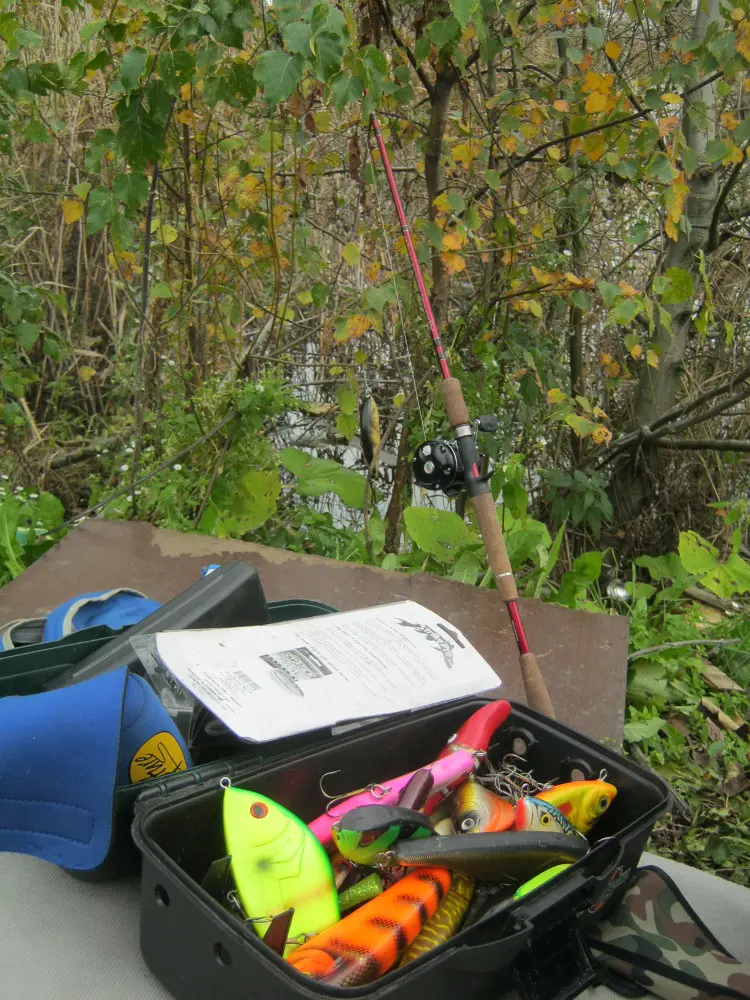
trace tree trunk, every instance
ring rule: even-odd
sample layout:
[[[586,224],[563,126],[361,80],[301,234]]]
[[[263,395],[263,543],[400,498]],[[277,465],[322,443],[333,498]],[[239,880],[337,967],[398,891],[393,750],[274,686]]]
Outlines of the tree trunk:
[[[671,317],[671,328],[657,322],[654,339],[659,351],[658,367],[643,366],[635,394],[632,423],[633,428],[648,426],[675,405],[684,368],[684,357],[693,325],[694,301],[664,307]],[[712,221],[719,194],[718,178],[713,167],[698,167],[688,182],[688,195],[685,214],[689,224],[689,236],[680,231],[677,241],[668,240],[661,266],[662,273],[675,266],[690,273],[695,287],[699,284],[698,252],[707,249]],[[636,517],[647,504],[658,473],[659,458],[655,450],[644,446],[638,469],[633,469],[634,454],[627,458],[616,471],[612,486],[612,496],[626,520]],[[684,102],[682,126],[687,146],[699,161],[705,151],[707,142],[716,137],[717,83],[712,83],[688,95]],[[711,25],[723,22],[719,0],[706,0],[697,8],[692,34],[695,40],[703,39]]]

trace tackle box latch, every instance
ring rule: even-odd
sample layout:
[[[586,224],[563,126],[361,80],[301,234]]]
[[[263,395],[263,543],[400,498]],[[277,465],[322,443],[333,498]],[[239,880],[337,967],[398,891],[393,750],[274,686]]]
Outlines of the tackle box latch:
[[[557,924],[548,934],[528,943],[516,959],[514,971],[518,989],[522,1000],[570,1000],[600,978],[600,971],[574,920]]]

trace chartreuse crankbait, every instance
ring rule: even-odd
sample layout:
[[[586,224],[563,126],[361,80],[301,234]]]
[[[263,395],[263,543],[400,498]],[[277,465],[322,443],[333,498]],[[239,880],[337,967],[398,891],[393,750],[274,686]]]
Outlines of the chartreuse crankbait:
[[[434,829],[427,817],[416,811],[399,807],[376,805],[366,805],[351,810],[332,826],[332,836],[337,849],[345,859],[358,865],[368,866],[373,864],[377,856],[398,840],[409,840],[434,835]]]
[[[549,802],[535,797],[520,798],[515,807],[515,828],[520,831],[541,831],[562,833],[574,836],[584,837],[561,811]]]
[[[427,867],[413,870],[383,893],[296,949],[289,958],[289,962],[298,972],[327,985],[342,987],[355,987],[372,982],[395,966],[404,950],[415,940],[424,925],[434,914],[450,888],[451,876],[446,869]]]
[[[501,832],[513,826],[514,820],[514,808],[511,803],[485,788],[477,782],[469,780],[459,787],[448,800],[451,804],[451,817],[456,833]]]
[[[262,939],[272,918],[289,909],[295,909],[284,954],[289,956],[305,936],[314,935],[338,921],[340,916],[336,887],[330,862],[322,846],[304,823],[279,804],[258,793],[224,784],[223,823],[227,854],[231,856],[231,870],[244,913]]]
[[[459,929],[473,896],[475,885],[474,879],[460,872],[453,872],[450,889],[440,904],[436,912],[426,923],[418,936],[406,951],[398,966],[402,967],[418,958],[450,939]]]
[[[593,825],[610,806],[617,793],[616,786],[598,779],[586,781],[577,781],[560,784],[537,793],[536,797],[555,806],[579,832],[586,834]]]
[[[517,889],[513,896],[513,900],[520,899],[541,886],[567,869],[571,865],[567,864],[560,864],[548,869],[526,882]]]

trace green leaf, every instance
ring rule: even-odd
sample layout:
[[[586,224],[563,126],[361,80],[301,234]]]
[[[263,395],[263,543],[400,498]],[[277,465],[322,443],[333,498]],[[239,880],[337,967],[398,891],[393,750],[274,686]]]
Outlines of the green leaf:
[[[667,678],[664,664],[650,661],[638,659],[631,669],[627,687],[628,703],[641,707],[647,707],[652,705],[658,709],[662,708],[667,700]]]
[[[120,64],[119,78],[126,93],[130,93],[138,89],[140,77],[144,71],[148,57],[148,53],[146,49],[141,47],[135,47],[126,52]]]
[[[342,414],[351,415],[357,413],[357,398],[354,392],[347,388],[341,388],[337,394],[337,400],[339,408]]]
[[[646,170],[646,176],[660,180],[666,183],[671,183],[676,173],[675,169],[666,155],[660,152],[655,155],[650,162]]]
[[[590,307],[591,301],[589,296],[585,291],[578,289],[571,294],[570,298],[573,304],[580,310],[585,311]]]
[[[750,139],[750,116],[746,116],[732,133],[734,142],[738,144],[747,140]],[[683,153],[683,163],[684,161],[684,151]]]
[[[605,281],[599,281],[597,285],[600,295],[604,304],[607,308],[610,308],[621,293],[620,289],[618,286]]]
[[[366,289],[363,296],[365,302],[368,308],[380,314],[382,314],[387,304],[397,302],[397,295],[392,280],[381,285]]]
[[[666,283],[661,302],[665,305],[677,304],[692,300],[695,295],[693,279],[690,273],[678,267],[671,267],[664,273],[663,278]]]
[[[578,414],[572,413],[565,416],[565,421],[573,430],[577,436],[582,437],[590,436],[598,425],[594,422]]]
[[[338,433],[349,441],[355,436],[359,428],[359,422],[356,415],[341,413],[337,415],[336,428]]]
[[[366,478],[353,470],[347,469],[335,461],[314,458],[294,448],[287,448],[279,452],[279,459],[282,465],[297,476],[296,489],[300,495],[316,497],[331,492],[338,496],[346,505],[358,509],[363,509],[366,483]]]
[[[115,110],[120,126],[117,138],[117,142],[121,152],[127,158],[134,169],[145,166],[147,162],[157,160],[164,149],[164,134],[163,127],[156,118],[145,106],[145,97],[142,91],[118,102]]]
[[[678,550],[681,563],[687,572],[704,574],[715,569],[718,563],[718,550],[694,531],[680,532]]]
[[[502,187],[502,183],[500,175],[498,171],[493,169],[489,169],[484,172],[484,180],[490,189],[496,192],[500,191]]]
[[[157,66],[159,75],[168,93],[174,96],[178,96],[182,85],[192,82],[196,69],[195,60],[192,54],[184,49],[164,52],[159,56]]]
[[[432,22],[426,28],[425,33],[429,39],[438,49],[442,49],[450,43],[459,40],[461,33],[461,27],[458,21],[455,17],[451,17],[447,18],[443,17]]]
[[[312,42],[315,53],[315,67],[316,75],[321,81],[326,82],[336,73],[340,70],[344,54],[344,38],[339,34],[326,31],[315,36]]]
[[[306,54],[310,53],[310,42],[312,34],[311,28],[309,24],[303,21],[293,21],[286,25],[282,32],[282,37],[288,51],[293,54],[297,53]]]
[[[263,88],[265,100],[270,105],[276,105],[287,99],[293,92],[301,80],[304,63],[303,57],[299,54],[291,55],[278,49],[274,49],[264,53],[258,61],[255,67],[255,78],[258,85]]]
[[[637,299],[630,299],[620,298],[609,315],[619,324],[625,326],[629,325],[641,310],[641,302]]]
[[[114,217],[116,210],[116,202],[111,191],[103,187],[97,187],[90,192],[87,202],[86,221],[86,235],[93,235],[102,230]]]
[[[683,166],[688,177],[691,177],[695,172],[697,165],[697,155],[690,147],[683,149],[681,156]]]
[[[454,564],[450,579],[460,582],[475,585],[478,577],[484,568],[482,563],[475,553],[465,550],[459,555]]]
[[[145,174],[137,173],[118,174],[113,185],[113,194],[131,210],[135,210],[147,201],[150,187],[148,179]]]
[[[600,578],[603,556],[603,552],[587,552],[576,558],[571,569],[563,575],[557,601],[570,607],[575,607],[578,599],[579,593]]]
[[[54,495],[48,492],[41,492],[36,509],[36,519],[42,524],[45,529],[50,530],[62,524],[65,514],[65,510],[62,502]]]
[[[341,249],[341,255],[345,262],[351,267],[356,267],[360,261],[360,248],[355,242],[349,242]]]
[[[479,7],[479,0],[449,0],[451,11],[463,29],[466,27]]]
[[[23,322],[16,325],[14,331],[18,343],[21,348],[27,351],[31,350],[37,341],[39,336],[40,330],[39,325],[35,323]]]
[[[106,19],[98,19],[92,21],[85,25],[79,32],[81,40],[85,43],[89,41],[96,36],[107,23]]]
[[[0,505],[0,556],[12,578],[18,577],[23,571],[24,567],[20,559],[22,551],[16,540],[16,532],[21,514],[21,508],[19,504],[6,501]]]
[[[660,718],[649,719],[626,723],[623,728],[623,738],[625,742],[636,743],[646,740],[656,735],[662,728],[664,724]]]
[[[586,27],[585,32],[586,35],[593,48],[600,49],[604,43],[604,31],[599,27],[591,25]]]
[[[404,511],[404,521],[407,533],[416,546],[423,552],[433,557],[443,564],[450,564],[454,562],[462,550],[478,541],[476,535],[458,515],[453,512],[430,508],[410,507]]]
[[[750,592],[750,564],[735,553],[729,556],[726,561],[725,566],[733,581],[735,592],[741,594]]]
[[[726,139],[711,139],[706,143],[705,152],[705,158],[708,163],[713,163],[723,159],[732,148],[732,143]]]
[[[277,471],[252,470],[244,475],[237,483],[235,496],[232,505],[231,513],[241,525],[241,533],[255,530],[263,524],[275,513],[281,492],[281,482]]]
[[[52,140],[49,130],[40,122],[36,120],[32,120],[26,127],[24,131],[24,136],[29,142],[49,144]]]

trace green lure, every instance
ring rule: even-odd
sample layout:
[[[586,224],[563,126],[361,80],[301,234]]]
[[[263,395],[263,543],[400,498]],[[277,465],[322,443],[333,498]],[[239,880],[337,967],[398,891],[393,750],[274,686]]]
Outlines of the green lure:
[[[341,912],[344,913],[351,909],[374,898],[383,892],[384,882],[380,875],[373,873],[339,894],[339,904]]]
[[[339,819],[331,829],[333,839],[340,853],[348,860],[358,865],[373,865],[377,857],[397,841],[408,841],[434,835],[434,829],[430,821],[421,813],[396,806],[372,804],[354,808]]]
[[[561,864],[550,868],[542,872],[519,887],[513,895],[513,899],[520,899],[541,886],[568,868],[570,864]]]
[[[260,794],[239,788],[225,787],[223,804],[223,824],[227,854],[231,856],[231,869],[237,891],[245,913],[262,939],[273,917],[290,909],[295,909],[283,957],[287,957],[309,936],[317,934],[340,920],[338,898],[331,864],[321,844],[305,824],[285,808]]]

